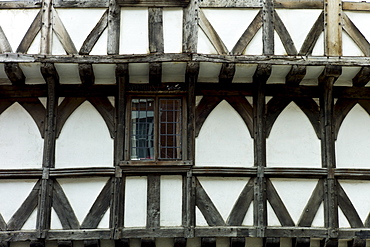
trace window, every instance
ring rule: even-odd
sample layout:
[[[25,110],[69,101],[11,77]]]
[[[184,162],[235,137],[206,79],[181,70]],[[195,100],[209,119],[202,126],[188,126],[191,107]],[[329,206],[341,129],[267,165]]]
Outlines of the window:
[[[182,160],[182,151],[183,145],[182,141],[183,137],[182,114],[182,98],[151,97],[143,98],[136,97],[130,99],[130,130],[129,134],[130,146],[130,160],[162,160],[166,161],[177,160]]]

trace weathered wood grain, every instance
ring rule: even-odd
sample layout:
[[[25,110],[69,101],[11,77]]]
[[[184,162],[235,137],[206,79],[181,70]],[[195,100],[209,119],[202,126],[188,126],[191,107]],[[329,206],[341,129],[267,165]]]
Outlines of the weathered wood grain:
[[[78,64],[78,68],[80,79],[82,84],[89,85],[93,85],[95,81],[95,77],[94,73],[93,66],[92,64]]]
[[[111,204],[112,194],[112,179],[109,179],[105,185],[92,206],[89,211],[84,220],[81,224],[81,229],[93,229],[97,228],[100,222]]]
[[[284,204],[277,192],[271,181],[268,178],[266,182],[267,194],[267,199],[269,202],[275,213],[275,214],[282,226],[295,226],[295,224]]]
[[[174,238],[174,247],[186,247],[187,239],[185,238]]]
[[[107,50],[107,54],[111,55],[118,54],[119,54],[119,50],[120,28],[120,13],[121,9],[118,4],[117,1],[113,0],[109,0],[108,22],[108,35]]]
[[[206,238],[201,238],[201,247],[216,247],[216,238],[208,237]]]
[[[236,238],[230,238],[230,247],[245,247],[245,243],[246,241],[244,237],[238,237]]]
[[[352,39],[357,45],[364,54],[366,56],[370,56],[370,45],[366,38],[356,26],[349,18],[345,13],[342,13],[343,23],[343,28]]]
[[[41,9],[42,13],[41,18],[41,35],[40,50],[40,54],[51,54],[52,52],[52,35],[53,31],[52,22],[53,24],[52,17],[53,17],[52,12],[52,1],[50,0],[43,0],[42,3]]]
[[[205,8],[258,8],[262,7],[262,3],[260,1],[256,0],[235,1],[232,0],[204,0],[200,2],[200,7]]]
[[[288,55],[297,55],[297,51],[293,41],[289,33],[284,24],[280,18],[276,11],[274,11],[274,16],[273,14],[274,20],[274,26],[275,30],[279,36],[282,43]]]
[[[247,28],[239,39],[233,48],[231,52],[231,54],[237,55],[241,55],[254,37],[258,31],[262,26],[263,22],[262,21],[262,11],[260,10]]]
[[[274,3],[275,8],[294,9],[323,9],[323,1],[319,0],[301,0],[297,1],[287,0],[275,0]]]
[[[330,1],[326,0],[324,2],[324,21],[325,23],[324,28],[325,42],[324,47],[326,56],[342,56],[342,22],[341,17],[342,13],[341,4],[341,0],[334,0]]]
[[[68,56],[69,55],[74,54],[78,54],[77,50],[69,34],[63,24],[57,12],[54,8],[52,8],[53,18],[53,30],[56,35],[58,38],[64,49]]]
[[[103,14],[102,16],[91,32],[89,34],[82,45],[79,51],[79,54],[83,55],[87,55],[90,53],[94,46],[101,36],[103,32],[104,32],[108,25],[108,10],[106,10]]]
[[[291,69],[285,78],[285,81],[287,85],[296,86],[300,84],[306,74],[306,66],[292,65]]]
[[[280,247],[280,238],[274,238],[268,237],[264,239],[264,246],[267,247]]]
[[[274,53],[274,15],[275,13],[274,8],[274,4],[273,0],[264,0],[262,9],[263,11],[262,13],[263,19],[262,34],[263,50],[263,54],[266,55],[273,55]]]
[[[120,6],[129,7],[135,6],[142,7],[185,7],[189,4],[190,0],[119,0],[117,1]]]
[[[41,183],[40,179],[35,185],[30,193],[22,204],[13,215],[8,222],[7,226],[7,230],[20,230],[31,215],[36,208],[38,204],[38,199]]]
[[[149,8],[148,11],[148,25],[149,29],[148,33],[149,37],[149,51],[152,53],[163,53],[164,51],[163,27],[163,12],[162,8]]]
[[[18,63],[5,63],[4,65],[4,69],[6,74],[8,78],[12,83],[14,85],[20,85],[25,84],[25,80],[26,78],[23,72]]]
[[[224,226],[226,225],[222,217],[213,203],[201,185],[198,179],[196,179],[196,190],[195,201],[196,205],[202,213],[207,222],[209,226]]]
[[[8,40],[6,36],[1,27],[0,25],[0,53],[11,52],[12,52],[12,49]]]
[[[349,223],[352,228],[361,228],[365,227],[350,199],[338,181],[337,188],[339,189],[337,190],[338,194],[338,204]]]
[[[154,63],[150,63],[149,66],[149,84],[153,85],[157,85],[161,84],[162,80],[162,64],[158,62]]]
[[[219,83],[232,83],[233,78],[235,73],[235,64],[233,63],[223,63],[219,74]]]
[[[54,183],[53,192],[53,202],[52,206],[56,213],[62,225],[63,229],[79,229],[80,225],[78,220],[70,204],[68,199],[59,183],[58,184],[57,179]]]
[[[191,53],[195,53],[197,52],[198,30],[198,21],[199,1],[190,1],[190,3],[183,11],[183,26],[182,31],[183,29],[182,38],[182,52]]]
[[[205,15],[202,10],[199,10],[199,25],[200,27],[208,38],[209,40],[216,50],[218,54],[228,54],[228,50],[226,46],[221,39],[214,28],[213,27],[211,23],[210,23]]]
[[[100,247],[100,240],[96,239],[92,239],[88,240],[84,240],[84,247]]]
[[[146,238],[142,238],[141,241],[141,247],[156,247],[155,238],[145,237]]]
[[[315,22],[313,26],[306,37],[298,54],[301,55],[311,55],[314,48],[318,39],[323,31],[324,31],[324,12],[322,12],[319,16]]]
[[[255,179],[251,178],[245,186],[242,191],[234,205],[227,220],[227,225],[241,225],[249,208],[252,201],[254,197],[254,183]],[[235,243],[235,245],[239,245],[237,244]],[[237,240],[234,241],[238,242]]]
[[[315,216],[320,206],[323,201],[324,191],[324,180],[320,179],[317,184],[314,190],[301,215],[299,220],[298,221],[297,225],[301,227],[309,227],[311,226]]]
[[[364,87],[370,80],[370,67],[368,66],[364,66],[366,67],[361,67],[361,69],[360,70],[352,80],[352,82],[353,86],[360,87]]]
[[[160,176],[158,175],[149,175],[147,178],[147,227],[150,228],[159,228],[160,226]]]

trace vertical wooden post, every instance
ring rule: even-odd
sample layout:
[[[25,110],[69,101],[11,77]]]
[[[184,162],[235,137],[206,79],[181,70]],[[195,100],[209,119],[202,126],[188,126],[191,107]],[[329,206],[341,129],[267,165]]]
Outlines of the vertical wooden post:
[[[263,14],[263,24],[262,28],[263,48],[263,54],[266,55],[273,55],[274,53],[274,5],[273,0],[263,0],[263,8],[262,6]]]
[[[319,85],[321,90],[320,105],[321,133],[322,166],[328,169],[328,175],[325,180],[324,189],[325,190],[324,197],[324,212],[325,226],[328,230],[328,238],[325,242],[325,246],[338,246],[338,240],[337,242],[339,222],[338,219],[338,203],[336,186],[337,182],[334,176],[334,170],[336,166],[335,161],[335,144],[334,137],[333,114],[334,103],[333,92],[333,87],[334,83],[341,73],[341,67],[337,66],[327,66],[319,78]]]
[[[120,229],[122,229],[124,225],[125,182],[126,180],[124,175],[121,170],[120,165],[120,161],[122,161],[126,158],[124,157],[125,133],[125,123],[126,101],[125,94],[126,96],[126,88],[129,82],[128,64],[116,64],[116,72],[117,94],[115,99],[116,119],[116,135],[114,141],[114,164],[116,168],[116,172],[115,177],[113,180],[113,197],[112,202],[111,213],[110,218],[111,226],[109,226],[117,231],[113,233],[114,237],[116,246],[122,246],[124,241],[117,240],[120,239]]]
[[[112,55],[119,54],[120,29],[120,6],[118,5],[116,0],[109,0],[108,24],[108,36],[107,53],[108,55]]]
[[[148,175],[147,180],[147,228],[159,228],[160,226],[160,175]]]
[[[59,76],[53,64],[41,64],[41,72],[47,84],[48,91],[46,124],[44,139],[43,162],[43,171],[39,196],[37,220],[37,224],[36,227],[39,234],[39,238],[46,238],[46,233],[50,228],[51,211],[52,203],[53,180],[49,178],[49,169],[55,167],[55,154],[56,132],[56,119],[58,102],[57,89],[59,82]]]
[[[342,18],[341,14],[342,10],[342,0],[324,0],[324,22],[325,44],[325,56],[342,56]]]
[[[185,8],[184,7],[183,18],[183,41],[182,45],[183,49],[183,52],[190,53],[196,53],[197,51],[198,29],[198,21],[199,1],[197,0],[191,0],[189,5]]]
[[[253,93],[254,127],[254,166],[257,167],[257,178],[255,179],[254,194],[254,224],[257,228],[257,237],[265,237],[265,229],[267,225],[267,208],[266,185],[266,179],[264,176],[264,169],[266,166],[266,143],[265,128],[266,124],[265,117],[265,85],[271,73],[271,65],[258,65],[255,73],[253,77],[254,90]]]
[[[149,49],[150,53],[164,53],[163,27],[163,8],[149,8],[148,12],[149,40]],[[149,83],[157,85],[161,83],[162,78],[162,64],[157,62],[155,63],[149,63]]]
[[[52,48],[52,30],[53,32],[52,25],[52,0],[43,0],[42,3],[42,20],[41,25],[42,23],[41,30],[41,41],[40,45],[41,45],[40,49],[40,53],[43,54],[51,54]]]

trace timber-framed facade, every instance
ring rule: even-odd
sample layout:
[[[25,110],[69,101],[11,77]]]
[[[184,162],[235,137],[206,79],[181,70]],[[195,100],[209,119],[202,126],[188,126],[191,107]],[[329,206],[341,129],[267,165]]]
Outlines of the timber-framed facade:
[[[6,247],[27,243],[30,247],[48,246],[69,247],[83,243],[87,247],[113,245],[117,247],[136,246],[232,246],[369,246],[366,242],[370,237],[370,202],[367,198],[366,188],[370,175],[370,162],[365,154],[370,145],[369,140],[348,147],[350,163],[342,166],[338,144],[341,128],[352,110],[359,109],[363,117],[353,121],[370,120],[370,89],[367,85],[370,80],[370,35],[358,19],[370,17],[370,3],[334,0],[239,0],[189,0],[96,0],[84,1],[43,0],[39,1],[0,1],[0,150],[0,160],[0,196],[4,194],[0,208],[0,245]],[[132,104],[132,99],[154,99],[158,107],[160,99],[175,99],[182,104],[173,111],[173,119],[161,121],[177,131],[161,132],[158,126],[153,129],[155,155],[137,154],[141,144],[134,139],[133,114],[139,119],[141,113]],[[313,152],[297,154],[287,148],[272,148],[271,134],[285,109],[295,116],[294,106],[308,123]],[[16,130],[4,129],[14,121],[26,121],[26,114],[31,120],[24,127],[27,133],[37,133],[25,140]],[[27,193],[14,204],[3,201],[8,194],[18,198],[17,188],[24,186]],[[216,22],[223,16],[241,18],[230,27],[236,39],[229,39],[227,20]],[[287,160],[272,162],[274,149],[287,154]],[[303,32],[298,34],[299,28],[290,26],[292,21],[301,22],[308,18]],[[146,128],[149,120],[162,114],[157,108],[146,114]],[[299,199],[297,191],[285,192],[300,184],[306,197]],[[88,204],[78,199],[91,192],[96,197]],[[366,125],[356,138],[368,137],[370,126]],[[159,145],[160,135],[175,139]],[[86,139],[74,136],[73,128],[85,134]],[[158,154],[162,144],[171,155]],[[219,116],[210,120],[218,108]],[[217,125],[230,117],[233,121]],[[221,134],[220,139],[212,139],[212,135]],[[89,28],[78,23],[84,19]],[[208,127],[207,137],[201,132]],[[292,211],[298,211],[298,217],[293,216]],[[286,136],[287,141],[297,137]],[[304,192],[305,185],[312,189]]]

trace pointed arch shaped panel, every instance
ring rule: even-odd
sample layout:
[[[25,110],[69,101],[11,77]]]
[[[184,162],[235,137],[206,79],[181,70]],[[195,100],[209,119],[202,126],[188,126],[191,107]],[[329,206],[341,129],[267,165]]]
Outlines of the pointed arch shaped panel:
[[[198,166],[225,166],[248,167],[253,165],[254,156],[253,155],[253,141],[244,122],[240,116],[226,101],[223,101],[217,105],[209,115],[204,123],[201,131],[196,139],[196,149],[195,164]]]
[[[109,166],[113,166],[113,141],[110,136],[109,130],[104,120],[97,110],[89,102],[85,101],[74,111],[67,120],[56,143],[56,167],[60,168],[64,167]]]
[[[267,166],[274,167],[321,167],[321,148],[320,143],[310,122],[306,116],[295,103],[290,103],[282,112],[277,119],[267,140]]]

